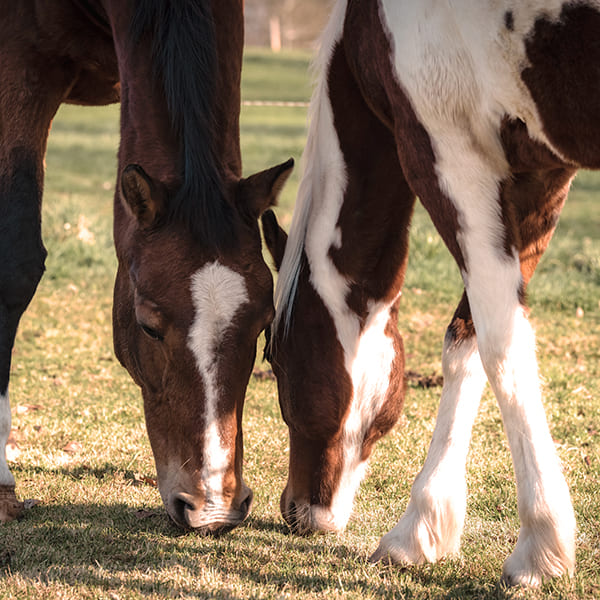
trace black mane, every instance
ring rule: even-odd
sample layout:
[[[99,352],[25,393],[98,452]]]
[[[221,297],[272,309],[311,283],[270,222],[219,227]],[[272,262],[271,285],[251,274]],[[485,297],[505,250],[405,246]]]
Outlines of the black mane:
[[[161,79],[175,135],[181,142],[182,186],[170,202],[169,217],[185,223],[194,235],[212,246],[221,246],[230,240],[233,218],[231,207],[224,197],[222,177],[214,151],[213,141],[215,133],[214,110],[215,83],[217,74],[217,56],[215,27],[209,1],[179,0],[137,0],[132,25],[132,38],[134,42],[148,32],[152,37],[155,76]]]

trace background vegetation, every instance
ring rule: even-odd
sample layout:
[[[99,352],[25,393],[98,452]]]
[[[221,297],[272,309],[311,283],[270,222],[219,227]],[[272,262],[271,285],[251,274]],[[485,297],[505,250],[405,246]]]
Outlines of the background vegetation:
[[[47,271],[37,295],[22,322],[14,354],[11,387],[14,433],[9,450],[20,497],[41,500],[21,521],[0,527],[0,598],[233,598],[595,598],[600,596],[600,246],[599,175],[579,174],[554,240],[529,289],[532,319],[538,334],[540,364],[545,380],[546,411],[573,497],[578,523],[578,571],[574,578],[549,583],[539,591],[506,591],[497,585],[503,560],[514,546],[519,528],[512,466],[498,410],[489,392],[484,398],[474,432],[468,467],[469,503],[461,557],[434,565],[405,569],[369,565],[365,560],[404,511],[412,480],[422,465],[433,428],[440,387],[422,388],[411,378],[404,412],[395,430],[376,446],[369,475],[357,497],[354,515],[345,534],[302,538],[290,535],[279,516],[278,503],[287,472],[287,432],[279,413],[274,380],[252,377],[245,407],[245,477],[255,492],[254,512],[243,526],[218,539],[181,534],[168,522],[154,483],[154,465],[146,435],[140,393],[113,355],[111,334],[111,295],[116,262],[112,245],[112,201],[118,141],[118,107],[87,109],[64,106],[55,121],[48,153],[43,233],[49,252]],[[422,376],[440,375],[441,338],[462,289],[456,268],[422,210],[417,211],[412,229],[411,254],[400,325],[405,337],[408,369]],[[245,107],[242,114],[242,141],[246,175],[301,153],[305,137],[305,108]],[[307,100],[310,94],[306,54],[286,53],[275,56],[259,50],[246,53],[243,95],[246,100]],[[282,224],[289,224],[300,169],[296,170],[277,211]]]

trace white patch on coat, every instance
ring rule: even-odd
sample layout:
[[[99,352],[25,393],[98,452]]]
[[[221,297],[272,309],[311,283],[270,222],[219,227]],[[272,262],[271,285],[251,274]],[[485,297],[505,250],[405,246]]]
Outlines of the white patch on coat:
[[[352,511],[354,498],[367,469],[367,461],[362,459],[363,442],[366,434],[372,423],[383,407],[390,380],[392,364],[396,355],[393,339],[384,333],[390,318],[390,309],[396,300],[390,303],[371,303],[365,325],[354,345],[349,367],[353,386],[353,393],[347,417],[343,424],[342,439],[342,455],[343,461],[339,484],[333,495],[331,510],[337,529],[343,529],[349,520]]]
[[[527,64],[525,41],[532,31],[537,17],[557,21],[565,1],[553,0],[531,0],[524,2],[501,0],[482,2],[460,0],[450,3],[442,3],[432,0],[401,2],[394,0],[380,0],[382,20],[393,37],[394,64],[399,81],[406,92],[418,117],[437,144],[449,143],[455,153],[460,153],[461,148],[456,139],[446,139],[449,124],[459,124],[466,135],[462,141],[468,145],[477,144],[487,152],[490,162],[504,159],[497,131],[501,120],[506,116],[525,122],[530,136],[548,146],[560,157],[560,153],[552,146],[544,132],[542,122],[534,102],[520,75]],[[513,14],[513,30],[505,28],[504,15],[509,11]]]
[[[219,426],[217,406],[219,398],[218,377],[219,362],[221,358],[218,354],[218,346],[232,324],[235,316],[244,304],[248,303],[249,299],[244,278],[238,273],[216,261],[205,266],[196,272],[191,279],[192,298],[196,312],[194,321],[189,333],[188,346],[195,356],[198,369],[204,382],[205,402],[205,440],[202,479],[208,504],[219,504],[222,500],[223,478],[231,461],[231,451],[223,442]]]
[[[311,103],[311,121],[305,153],[305,171],[301,182],[285,256],[280,272],[276,295],[277,313],[275,327],[286,327],[291,313],[301,256],[303,250],[310,265],[310,282],[333,320],[337,338],[343,349],[345,367],[353,382],[353,394],[347,418],[343,425],[343,463],[342,473],[330,507],[311,506],[314,513],[312,521],[327,529],[343,529],[350,517],[354,496],[366,470],[366,461],[361,461],[361,456],[364,434],[380,410],[389,382],[391,364],[395,355],[392,340],[385,335],[391,304],[372,306],[363,332],[357,315],[346,304],[350,281],[338,271],[329,254],[331,248],[341,248],[344,237],[338,224],[347,184],[346,167],[334,123],[332,109],[328,93],[327,71],[333,50],[341,35],[346,2],[342,1],[335,5],[332,17],[324,36],[317,61],[322,73]]]
[[[424,466],[413,484],[407,509],[397,525],[382,539],[376,554],[382,557],[391,556],[395,562],[418,564],[435,561],[445,556],[458,553],[466,509],[466,462],[472,428],[477,412],[482,392],[487,379],[478,352],[475,337],[457,343],[448,336],[445,341],[442,361],[444,384],[435,429]]]
[[[6,446],[11,429],[11,412],[8,391],[4,394],[0,394],[0,486],[15,486],[15,479],[9,469],[6,458]]]

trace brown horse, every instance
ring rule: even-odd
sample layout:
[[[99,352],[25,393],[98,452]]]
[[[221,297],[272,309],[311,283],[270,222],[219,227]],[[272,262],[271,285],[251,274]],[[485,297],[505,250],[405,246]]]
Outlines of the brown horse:
[[[290,432],[289,476],[280,504],[285,519],[297,532],[343,529],[373,445],[395,422],[402,407],[404,355],[396,321],[408,254],[408,232],[415,199],[418,195],[460,268],[466,289],[448,329],[443,348],[444,386],[435,430],[426,462],[414,484],[406,512],[396,527],[383,538],[373,558],[402,563],[433,561],[458,552],[466,508],[465,465],[472,426],[486,379],[500,404],[515,469],[521,530],[516,547],[503,566],[507,582],[538,585],[542,579],[574,571],[575,520],[572,505],[543,410],[533,334],[527,318],[525,289],[552,235],[576,168],[600,168],[600,2],[529,1],[338,0],[323,38],[317,65],[321,73],[311,106],[311,122],[305,155],[306,165],[278,283],[271,354],[278,381],[281,408]],[[267,240],[279,264],[285,240],[272,217],[263,216]]]
[[[250,511],[252,493],[242,479],[242,413],[245,391],[253,364],[257,337],[272,319],[272,277],[262,258],[258,217],[274,201],[292,166],[291,162],[242,180],[239,140],[240,79],[243,38],[243,0],[214,0],[166,2],[159,0],[50,0],[46,2],[1,0],[3,35],[0,39],[0,403],[0,522],[16,517],[21,509],[3,452],[10,429],[8,389],[11,352],[19,319],[33,296],[44,269],[45,252],[40,231],[44,155],[50,123],[61,102],[93,105],[121,101],[121,138],[114,208],[114,236],[119,266],[114,291],[114,343],[117,356],[142,390],[147,428],[156,463],[160,493],[170,517],[181,527],[212,531],[235,527]]]

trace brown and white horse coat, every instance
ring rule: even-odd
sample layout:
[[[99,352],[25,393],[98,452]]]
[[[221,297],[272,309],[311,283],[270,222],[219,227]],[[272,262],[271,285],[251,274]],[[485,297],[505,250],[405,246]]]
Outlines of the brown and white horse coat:
[[[398,525],[383,538],[373,558],[405,563],[431,562],[458,551],[466,507],[465,465],[470,435],[484,385],[489,381],[500,406],[515,467],[521,530],[516,547],[504,566],[504,577],[511,583],[539,584],[543,578],[573,572],[575,523],[572,505],[543,410],[533,334],[525,306],[525,289],[550,239],[577,167],[600,167],[600,2],[487,1],[375,0],[365,2],[337,1],[316,62],[320,73],[312,104],[304,174],[277,287],[272,353],[283,413],[290,430],[290,465],[288,482],[282,497],[282,513],[295,530],[304,531],[344,528],[373,443],[394,424],[403,401],[403,349],[395,321],[408,253],[408,230],[415,197],[419,197],[459,266],[466,290],[448,329],[443,348],[444,385],[435,431],[424,467],[413,485],[410,502]]]

